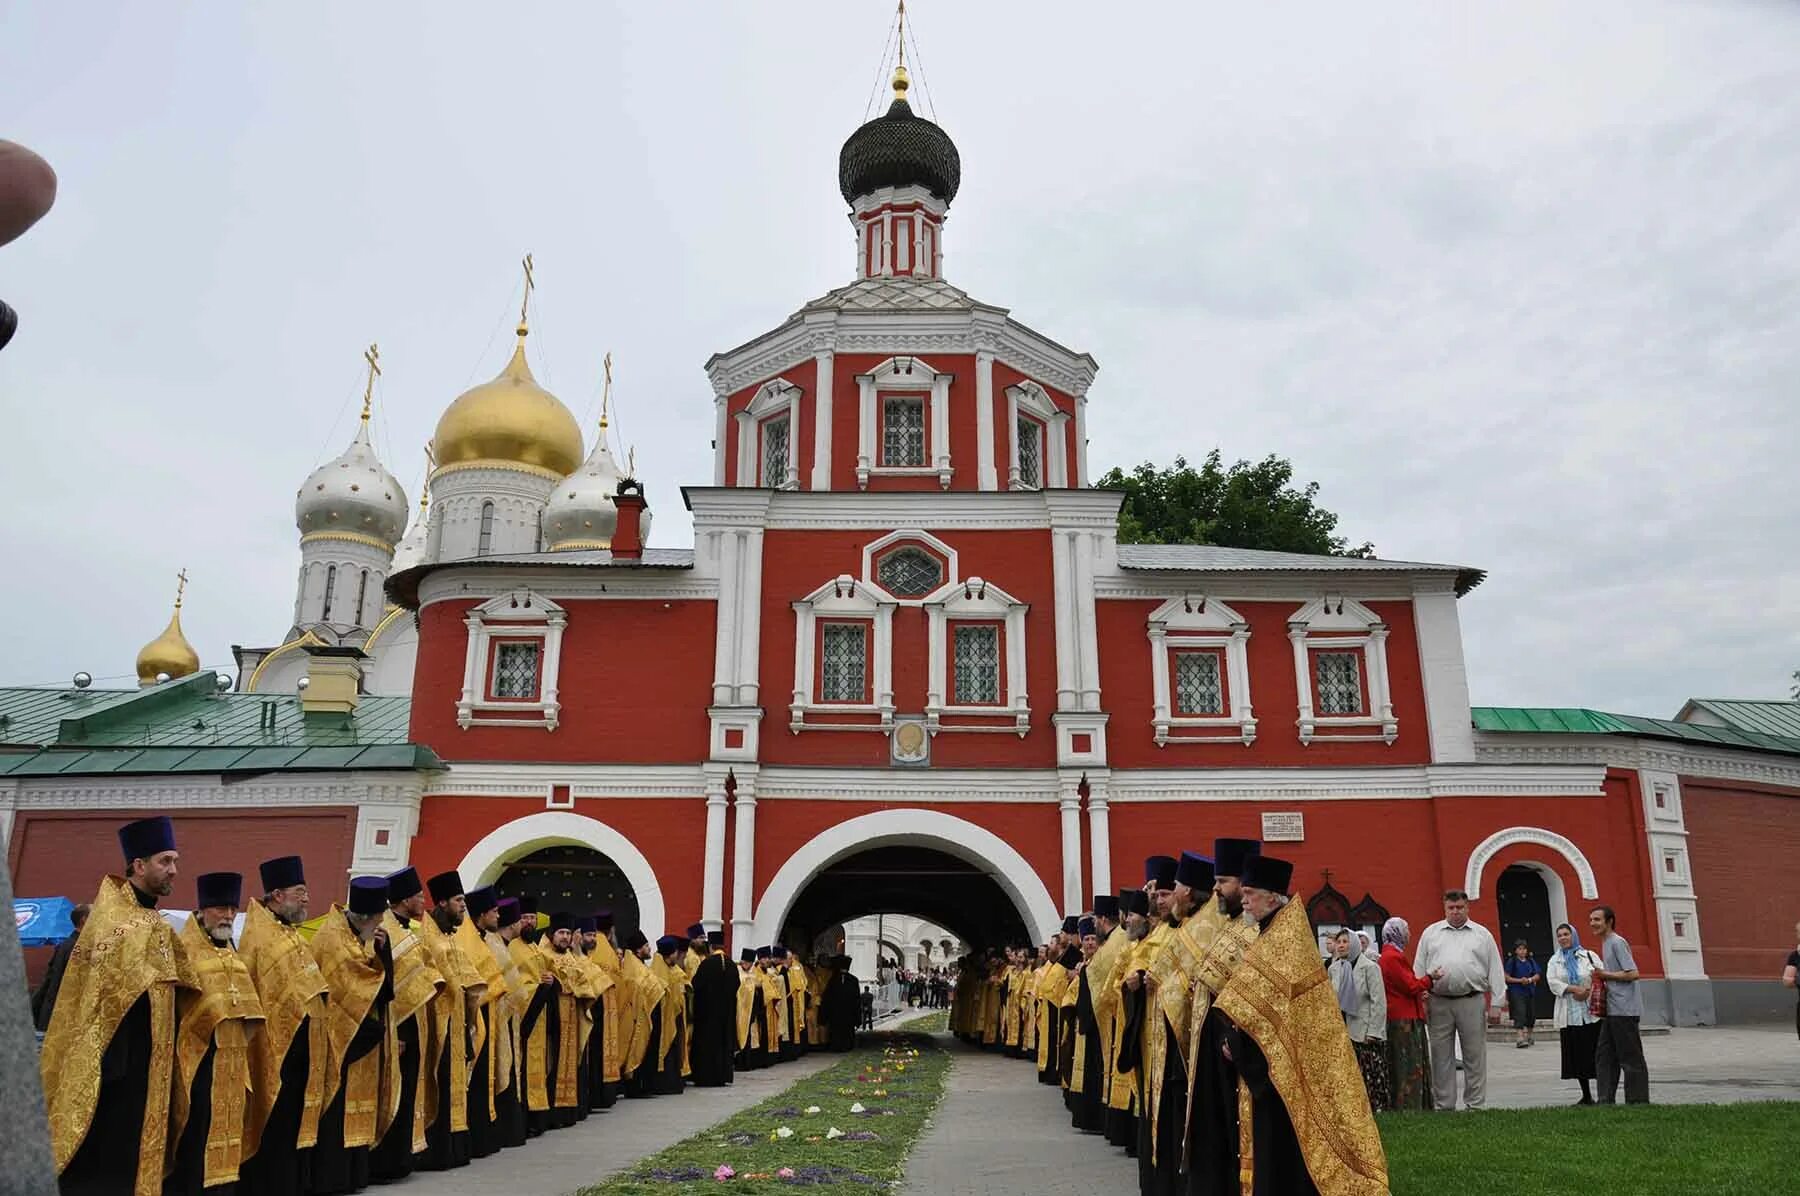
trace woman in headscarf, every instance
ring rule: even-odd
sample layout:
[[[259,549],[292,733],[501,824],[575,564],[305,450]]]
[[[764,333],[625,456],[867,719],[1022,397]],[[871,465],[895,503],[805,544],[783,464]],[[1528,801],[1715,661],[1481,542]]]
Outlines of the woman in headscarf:
[[[1386,994],[1387,1034],[1386,1044],[1391,1096],[1390,1110],[1430,1110],[1432,1106],[1428,1040],[1424,1003],[1431,984],[1430,977],[1415,976],[1404,953],[1410,939],[1410,928],[1405,918],[1389,917],[1381,931],[1380,970]]]
[[[1556,997],[1552,1021],[1559,1034],[1562,1078],[1579,1080],[1582,1095],[1577,1105],[1594,1104],[1590,1086],[1596,1075],[1595,1053],[1601,1026],[1599,1018],[1589,1011],[1593,972],[1600,962],[1592,952],[1582,947],[1572,924],[1562,923],[1554,931],[1558,950],[1551,957],[1545,972],[1547,984]]]
[[[1369,1098],[1371,1110],[1383,1110],[1390,1104],[1388,1067],[1385,1044],[1387,1013],[1385,990],[1378,965],[1363,951],[1359,935],[1345,928],[1337,932],[1333,943],[1336,956],[1331,965],[1330,974],[1337,991],[1338,1001]]]

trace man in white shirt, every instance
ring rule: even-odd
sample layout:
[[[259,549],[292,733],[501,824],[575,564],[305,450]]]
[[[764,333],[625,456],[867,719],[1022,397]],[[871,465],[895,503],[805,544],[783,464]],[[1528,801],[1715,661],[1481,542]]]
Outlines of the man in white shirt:
[[[1444,893],[1445,918],[1428,926],[1420,935],[1415,961],[1415,975],[1431,979],[1428,1021],[1434,1108],[1449,1111],[1456,1109],[1456,1047],[1459,1042],[1464,1068],[1464,1102],[1469,1109],[1481,1109],[1485,1103],[1485,1026],[1490,1018],[1497,1020],[1498,1010],[1492,1004],[1495,994],[1504,992],[1504,974],[1496,941],[1487,929],[1469,920],[1468,894],[1454,889]]]

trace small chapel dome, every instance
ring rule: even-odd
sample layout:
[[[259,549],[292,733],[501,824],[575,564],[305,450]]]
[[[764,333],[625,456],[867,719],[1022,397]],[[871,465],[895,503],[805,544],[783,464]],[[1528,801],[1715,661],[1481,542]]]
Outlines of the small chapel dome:
[[[398,481],[381,464],[369,440],[368,414],[366,408],[357,435],[342,454],[313,470],[296,495],[296,524],[304,539],[318,534],[370,538],[391,550],[406,527],[408,501]]]
[[[617,525],[618,509],[614,501],[619,483],[626,475],[609,451],[604,423],[594,448],[580,467],[561,482],[552,494],[543,512],[544,543],[550,551],[609,548]]]
[[[575,471],[582,461],[582,436],[577,422],[560,400],[537,384],[524,355],[524,328],[521,324],[519,344],[500,375],[463,393],[447,408],[438,422],[432,446],[439,469],[480,460],[531,466],[563,477]]]
[[[190,675],[198,671],[200,664],[198,654],[186,638],[180,625],[181,589],[178,594],[170,621],[162,633],[145,645],[136,656],[135,669],[141,688],[157,684],[159,676],[174,679]]]
[[[428,553],[429,542],[428,511],[423,495],[418,512],[411,525],[395,549],[391,564],[391,574],[396,574],[408,568],[425,563]]]
[[[921,186],[947,205],[953,201],[960,184],[960,154],[951,139],[938,124],[914,114],[906,98],[909,82],[904,65],[897,68],[893,80],[894,99],[886,113],[861,125],[841,146],[839,166],[840,191],[847,204],[884,187]]]

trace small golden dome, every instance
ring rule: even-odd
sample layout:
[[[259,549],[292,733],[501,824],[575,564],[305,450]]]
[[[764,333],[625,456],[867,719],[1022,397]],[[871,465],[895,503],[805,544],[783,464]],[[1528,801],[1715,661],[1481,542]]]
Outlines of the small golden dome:
[[[179,615],[181,603],[178,599],[169,623],[165,630],[141,649],[136,659],[136,672],[141,686],[154,685],[159,674],[166,674],[171,680],[195,673],[200,667],[200,658],[182,632]]]
[[[519,343],[505,369],[494,379],[466,391],[450,405],[438,422],[432,446],[438,469],[479,461],[522,464],[547,471],[561,478],[575,471],[584,459],[582,434],[574,417],[558,399],[536,383],[524,356],[524,331],[522,326]]]

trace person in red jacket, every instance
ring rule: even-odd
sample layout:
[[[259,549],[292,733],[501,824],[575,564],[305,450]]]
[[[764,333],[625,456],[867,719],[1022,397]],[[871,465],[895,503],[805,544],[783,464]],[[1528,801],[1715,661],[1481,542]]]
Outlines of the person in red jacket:
[[[1410,927],[1402,917],[1390,917],[1383,926],[1379,963],[1387,998],[1387,1049],[1389,1057],[1391,1108],[1395,1110],[1428,1110],[1432,1108],[1431,1081],[1428,1039],[1425,1018],[1425,1006],[1431,978],[1416,976],[1405,958],[1405,949],[1410,939]]]

